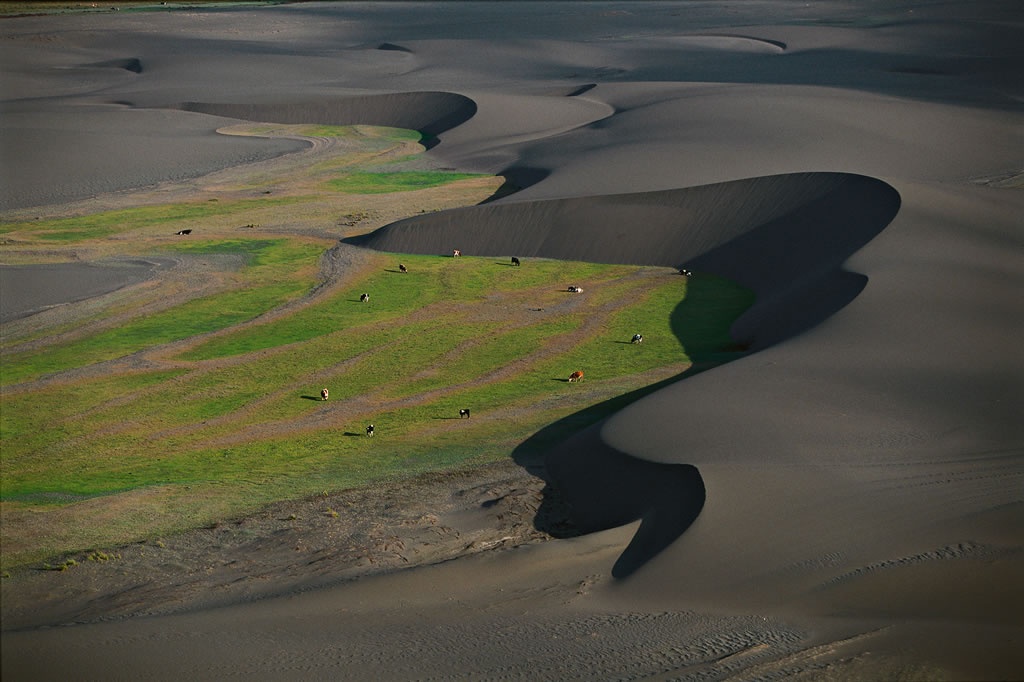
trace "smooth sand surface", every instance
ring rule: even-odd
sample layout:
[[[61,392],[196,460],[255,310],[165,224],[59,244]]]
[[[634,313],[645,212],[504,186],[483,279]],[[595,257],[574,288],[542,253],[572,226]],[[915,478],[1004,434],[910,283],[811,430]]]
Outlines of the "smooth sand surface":
[[[313,3],[261,9],[25,18],[3,21],[2,208],[12,211],[158,182],[296,149],[291,143],[218,136],[215,129],[234,119],[417,125],[438,136],[430,154],[454,168],[503,174],[521,190],[481,206],[409,218],[359,240],[368,247],[402,251],[555,257],[679,266],[733,278],[756,290],[757,302],[732,330],[747,357],[663,388],[551,451],[546,474],[570,503],[575,523],[592,534],[174,616],[4,632],[4,679],[75,677],[323,679],[1018,679],[1024,676],[1024,398],[1022,222],[1024,17],[1018,2],[767,2],[752,3]]]

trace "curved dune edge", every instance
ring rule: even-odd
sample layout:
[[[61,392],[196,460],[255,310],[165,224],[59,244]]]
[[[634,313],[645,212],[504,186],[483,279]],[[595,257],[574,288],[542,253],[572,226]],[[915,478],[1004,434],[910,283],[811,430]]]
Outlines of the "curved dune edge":
[[[141,259],[128,259],[110,263],[94,263],[72,262],[29,265],[0,265],[0,322],[6,323],[38,313],[49,308],[76,302],[103,295],[150,279],[156,270],[168,266],[167,262]]]
[[[671,37],[661,39],[675,45],[691,47],[698,49],[714,49],[737,52],[768,53],[783,53],[787,48],[787,44],[781,41],[737,34],[717,33],[707,33],[705,34]]]
[[[885,228],[900,210],[900,193],[883,181],[859,175],[836,173],[804,173],[744,179],[726,183],[655,192],[524,202],[501,202],[406,219],[350,241],[384,251],[445,254],[458,247],[464,254],[528,256],[681,267],[728,277],[754,290],[756,304],[733,325],[733,338],[755,350],[773,345],[821,322],[849,303],[866,285],[867,277],[841,270],[844,262]],[[701,512],[707,495],[701,475],[693,465],[648,462],[622,453],[601,439],[601,422],[576,436],[546,456],[546,472],[568,505],[571,522],[583,533],[618,527],[642,518],[640,528],[613,568],[615,577],[626,577],[681,536]]]
[[[477,105],[472,99],[459,94],[444,92],[403,92],[387,94],[350,96],[300,101],[245,103],[186,102],[179,108],[188,111],[252,121],[265,121],[283,124],[309,124],[342,125],[368,124],[416,130],[428,135],[436,136],[469,120],[476,113]]]
[[[881,231],[897,213],[900,203],[899,193],[881,180],[846,173],[802,173],[759,177],[703,186],[651,192],[520,202],[502,201],[405,219],[348,241],[380,251],[446,254],[457,248],[467,255],[513,255],[612,263],[682,267],[727,277],[755,291],[758,303],[732,329],[737,341],[758,349],[815,324],[849,301],[865,284],[860,277],[838,274],[844,261]]]

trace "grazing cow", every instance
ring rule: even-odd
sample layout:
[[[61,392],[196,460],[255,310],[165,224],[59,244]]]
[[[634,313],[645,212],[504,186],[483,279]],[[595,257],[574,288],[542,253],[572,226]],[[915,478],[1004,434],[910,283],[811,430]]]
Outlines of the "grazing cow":
[[[582,381],[584,375],[583,371],[578,370],[571,373],[568,379],[569,383]]]
[[[406,273],[408,272],[408,268],[403,264],[399,264],[399,271],[402,273]]]
[[[468,409],[460,409],[459,412],[460,418],[470,418],[470,410]]]
[[[190,229],[184,229],[177,232],[176,231],[176,235],[187,235],[191,234],[192,230]]]
[[[571,285],[566,289],[570,292],[577,293],[582,293],[583,290],[582,287],[577,286],[573,285]]]
[[[639,344],[643,342],[643,337],[641,334],[637,333],[638,334],[634,334],[632,338],[631,343],[635,344]]]
[[[679,274],[688,278],[692,276],[692,272],[689,270],[685,268],[680,268],[679,273]]]
[[[329,394],[329,392],[327,388],[323,388],[321,391],[321,400],[324,401],[328,400]]]
[[[370,297],[371,296],[367,293],[362,293],[360,296],[360,301],[365,303],[369,301]]]
[[[519,266],[521,265],[520,260],[516,257],[512,256],[514,257],[511,257],[511,264],[514,266]]]
[[[454,250],[453,251],[453,257],[460,257],[461,255],[461,251],[457,249],[456,249]]]
[[[370,437],[374,436],[374,425],[370,424],[372,425],[367,426],[366,429],[366,434],[369,438]]]

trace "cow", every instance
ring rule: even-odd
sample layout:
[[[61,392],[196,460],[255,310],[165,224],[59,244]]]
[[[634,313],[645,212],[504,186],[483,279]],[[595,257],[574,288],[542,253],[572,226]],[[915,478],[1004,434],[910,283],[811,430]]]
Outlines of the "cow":
[[[470,409],[460,409],[459,411],[460,419],[464,417],[466,418],[470,418]]]
[[[362,293],[360,296],[360,301],[365,303],[369,301],[370,297],[371,296],[367,293]]]
[[[191,234],[192,230],[193,229],[184,229],[177,232],[176,231],[176,235],[187,235]]]
[[[643,338],[642,334],[636,333],[638,334],[634,334],[632,338],[631,343],[635,344],[639,344],[643,342]]]
[[[692,272],[689,270],[685,268],[680,268],[679,270],[679,274],[683,276],[688,278],[692,276]]]
[[[582,381],[584,375],[583,371],[578,370],[571,373],[568,379],[569,383]]]
[[[399,271],[402,273],[406,273],[408,272],[408,268],[403,264],[399,264]]]
[[[570,285],[567,289],[567,291],[575,293],[582,293],[583,289],[581,287],[574,285]]]
[[[374,436],[375,431],[374,430],[374,426],[375,425],[371,424],[366,427],[366,434],[369,438],[370,437]]]
[[[323,388],[320,393],[321,395],[321,400],[324,401],[328,400],[329,394],[329,392],[327,388]]]
[[[513,256],[512,258],[511,256],[511,264],[514,266],[520,266],[521,264],[519,258]]]
[[[454,250],[453,251],[453,257],[459,257],[462,255],[460,250],[456,249]]]

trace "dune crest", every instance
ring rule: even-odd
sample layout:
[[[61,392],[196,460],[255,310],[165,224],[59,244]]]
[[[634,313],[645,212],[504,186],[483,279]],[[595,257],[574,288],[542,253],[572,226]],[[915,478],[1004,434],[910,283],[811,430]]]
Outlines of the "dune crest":
[[[403,92],[399,93],[337,97],[328,97],[305,101],[253,102],[242,103],[214,102],[186,102],[180,106],[183,110],[245,120],[289,124],[314,124],[337,125],[369,124],[416,130],[429,135],[438,135],[469,120],[476,112],[476,104],[468,97],[450,92]]]
[[[378,250],[417,253],[446,253],[457,247],[467,254],[496,256],[507,254],[618,263],[686,267],[728,277],[754,290],[759,298],[754,308],[736,322],[733,332],[738,342],[760,348],[815,324],[850,301],[864,285],[863,278],[838,272],[845,260],[874,237],[895,217],[900,204],[899,194],[886,183],[869,177],[839,173],[803,173],[753,178],[703,186],[651,192],[518,202],[509,200],[405,219],[350,241]]]
[[[735,323],[732,333],[738,343],[755,350],[770,346],[818,324],[849,303],[867,285],[865,276],[841,270],[845,261],[889,225],[900,208],[899,192],[875,178],[841,173],[804,173],[754,178],[704,186],[644,193],[518,202],[510,200],[402,220],[350,241],[389,252],[444,253],[455,247],[468,254],[496,256],[506,254],[680,267],[726,276],[756,291],[756,304]],[[602,530],[644,519],[639,529],[614,566],[613,575],[625,578],[677,539],[700,514],[706,495],[700,472],[690,464],[652,463],[622,453],[601,439],[599,424],[551,453],[546,462],[547,473],[571,509],[571,522],[584,533]]]

